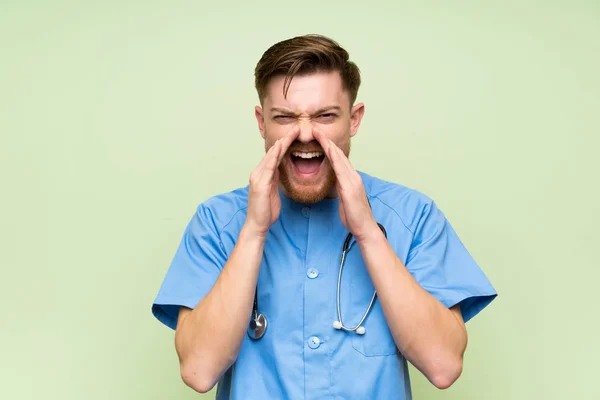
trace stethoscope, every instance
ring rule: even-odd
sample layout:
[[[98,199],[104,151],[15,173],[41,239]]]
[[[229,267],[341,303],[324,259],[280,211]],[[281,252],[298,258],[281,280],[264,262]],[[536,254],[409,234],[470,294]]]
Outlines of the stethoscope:
[[[376,299],[377,294],[375,290],[368,307],[358,324],[354,327],[350,328],[345,326],[343,323],[340,304],[340,293],[342,274],[345,261],[346,255],[349,250],[351,240],[353,236],[352,233],[348,233],[343,246],[338,277],[336,299],[338,320],[333,322],[333,328],[339,330],[343,330],[351,332],[355,332],[360,335],[365,334],[366,330],[362,325],[370,311]],[[264,336],[267,326],[267,320],[265,316],[258,311],[257,292],[256,290],[255,292],[252,315],[247,331],[248,335],[252,339],[259,339]],[[377,223],[386,238],[388,237],[385,229],[380,223]]]

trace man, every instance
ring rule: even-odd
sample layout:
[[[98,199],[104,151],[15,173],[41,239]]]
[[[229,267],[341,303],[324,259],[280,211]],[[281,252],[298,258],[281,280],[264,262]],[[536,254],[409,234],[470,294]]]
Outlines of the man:
[[[355,104],[360,81],[359,69],[337,43],[323,36],[308,35],[279,42],[266,51],[256,67],[255,82],[260,102],[254,111],[267,153],[251,174],[248,186],[204,200],[191,219],[151,310],[161,322],[176,330],[175,341],[183,381],[197,392],[209,392],[218,382],[217,399],[412,399],[407,362],[411,363],[438,388],[447,388],[460,376],[467,339],[465,323],[490,303],[497,294],[433,201],[417,191],[354,170],[349,160],[351,138],[357,133],[364,111],[363,103]],[[339,279],[341,251],[346,239],[348,250]],[[369,307],[376,289],[375,302]]]

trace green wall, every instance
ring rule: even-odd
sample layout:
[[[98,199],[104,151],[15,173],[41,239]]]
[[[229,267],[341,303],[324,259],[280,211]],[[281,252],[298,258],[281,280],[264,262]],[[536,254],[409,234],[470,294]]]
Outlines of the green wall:
[[[0,244],[0,299],[3,306],[0,329],[0,399],[88,400],[205,399],[181,383],[171,331],[154,320],[149,309],[186,225],[198,203],[212,195],[246,184],[250,172],[263,155],[263,146],[254,118],[253,68],[264,50],[278,40],[303,33],[321,33],[332,36],[348,49],[362,71],[364,83],[358,99],[366,104],[365,118],[353,145],[352,162],[360,170],[419,189],[436,200],[499,292],[499,298],[468,325],[470,339],[462,378],[447,391],[438,391],[412,369],[415,399],[492,400],[523,399],[599,399],[597,361],[600,357],[597,283],[600,277],[598,250],[600,213],[598,144],[600,131],[600,5],[599,1],[491,2],[305,1],[301,2],[3,1],[0,5]]]

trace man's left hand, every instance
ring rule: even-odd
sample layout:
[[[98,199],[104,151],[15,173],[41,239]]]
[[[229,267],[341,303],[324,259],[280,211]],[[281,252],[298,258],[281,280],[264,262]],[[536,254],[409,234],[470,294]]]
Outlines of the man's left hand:
[[[371,210],[362,179],[358,172],[353,168],[348,158],[340,148],[324,134],[315,130],[313,134],[322,147],[336,175],[336,188],[339,199],[339,212],[342,223],[355,237],[357,241],[361,241],[379,229],[373,216]]]

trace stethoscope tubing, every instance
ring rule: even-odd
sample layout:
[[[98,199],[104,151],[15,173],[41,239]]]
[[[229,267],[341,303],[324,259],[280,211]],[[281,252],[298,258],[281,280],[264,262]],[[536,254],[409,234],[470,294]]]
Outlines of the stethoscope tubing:
[[[361,335],[365,333],[365,329],[362,325],[372,308],[377,296],[376,289],[374,292],[368,307],[357,325],[351,328],[347,327],[343,324],[341,309],[341,303],[340,299],[342,275],[346,257],[350,247],[350,243],[353,236],[350,231],[345,239],[342,251],[338,275],[336,295],[336,304],[338,320],[334,322],[334,328],[357,333]],[[267,327],[267,321],[265,316],[258,311],[257,287],[256,287],[253,305],[253,312],[248,331],[249,337],[256,340],[261,338],[264,334]],[[377,223],[386,238],[387,240],[387,233],[382,224]]]
[[[338,318],[339,324],[335,329],[341,329],[347,331],[352,331],[356,332],[362,325],[371,309],[375,301],[377,296],[377,292],[375,290],[374,292],[369,305],[358,324],[352,328],[347,327],[344,325],[341,313],[341,303],[340,299],[341,287],[342,274],[345,261],[346,255],[349,249],[350,242],[352,238],[352,233],[349,233],[347,236],[343,246],[338,276],[336,297],[336,301]],[[377,223],[382,232],[387,239],[387,233],[385,229],[381,223]]]

